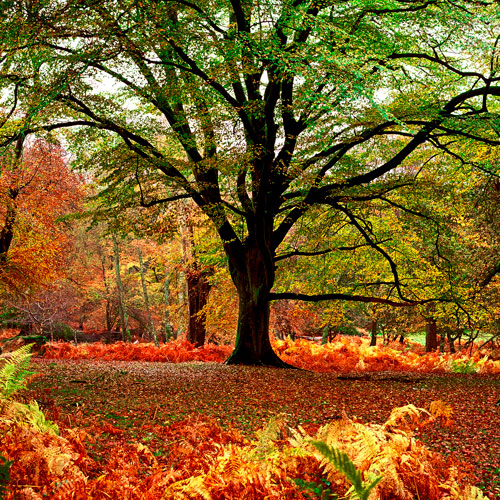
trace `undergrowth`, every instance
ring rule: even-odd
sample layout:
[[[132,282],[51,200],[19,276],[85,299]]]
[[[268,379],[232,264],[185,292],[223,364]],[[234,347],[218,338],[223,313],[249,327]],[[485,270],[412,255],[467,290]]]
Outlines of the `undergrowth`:
[[[165,453],[158,457],[144,444],[119,441],[109,451],[107,464],[96,463],[87,450],[93,438],[82,429],[62,427],[59,436],[48,422],[40,424],[22,413],[13,415],[3,406],[0,415],[0,446],[7,461],[13,462],[8,469],[10,480],[6,500],[18,498],[65,500],[108,499],[151,500],[163,499],[248,500],[287,500],[356,498],[366,500],[407,500],[411,498],[423,498],[427,500],[482,499],[480,491],[466,483],[466,478],[459,465],[431,451],[413,437],[413,430],[439,421],[443,425],[451,425],[452,409],[441,401],[431,403],[429,411],[410,405],[395,409],[384,425],[366,424],[345,415],[310,434],[304,429],[288,427],[284,416],[276,416],[250,441],[233,429],[222,429],[214,418],[194,417],[168,425],[156,425],[155,433],[165,444]],[[110,425],[102,424],[102,432],[110,432]],[[99,422],[95,422],[92,432],[98,432]]]
[[[33,500],[107,499],[152,500],[160,499],[251,500],[355,499],[366,500],[407,500],[415,498],[430,500],[472,500],[484,498],[480,491],[466,482],[467,478],[459,464],[430,450],[412,436],[415,430],[430,424],[452,425],[453,408],[441,401],[433,401],[428,410],[409,405],[394,409],[385,424],[365,424],[346,415],[320,428],[311,436],[303,427],[289,428],[284,416],[276,416],[250,441],[233,429],[222,429],[215,419],[206,417],[191,418],[166,426],[157,426],[155,431],[169,452],[159,458],[144,444],[119,441],[109,451],[107,464],[99,464],[89,455],[87,445],[93,438],[82,429],[59,428],[47,419],[35,402],[21,403],[12,398],[24,385],[29,372],[27,362],[28,350],[12,354],[9,362],[14,368],[2,369],[2,391],[0,401],[0,448],[4,456],[0,465],[0,484],[6,500],[21,498]],[[101,432],[111,432],[110,425],[105,423]]]
[[[4,358],[4,364],[0,369],[0,399],[6,400],[18,391],[26,387],[26,381],[29,376],[33,374],[28,368],[30,363],[31,355],[31,345],[25,345],[10,354],[10,358]]]
[[[275,350],[285,362],[309,370],[320,372],[374,372],[378,371],[427,372],[442,373],[449,372],[472,373],[476,372],[489,374],[500,373],[500,360],[490,359],[488,352],[473,350],[472,354],[457,353],[453,354],[423,353],[419,344],[409,342],[406,349],[396,349],[386,346],[369,347],[369,339],[346,337],[339,337],[330,343],[319,345],[302,339],[294,340],[274,340],[273,345]],[[181,362],[223,362],[232,351],[232,347],[226,345],[218,346],[210,344],[197,348],[185,340],[176,340],[156,347],[153,343],[140,343],[134,344],[119,342],[110,345],[101,343],[75,345],[62,342],[49,343],[45,347],[44,357],[51,359],[98,359],[132,361]]]
[[[7,492],[7,488],[10,478],[10,468],[13,463],[14,462],[6,460],[1,454],[0,457],[0,500],[3,500]]]

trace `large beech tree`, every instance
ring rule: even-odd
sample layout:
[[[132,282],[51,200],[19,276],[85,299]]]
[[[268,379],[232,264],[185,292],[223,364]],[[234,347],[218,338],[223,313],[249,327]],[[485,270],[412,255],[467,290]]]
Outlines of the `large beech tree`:
[[[269,333],[269,301],[283,298],[309,300],[340,299],[407,305],[427,300],[410,289],[398,273],[398,260],[386,250],[363,218],[362,203],[378,198],[386,209],[406,210],[405,206],[390,199],[399,187],[411,185],[424,167],[445,157],[459,166],[472,165],[496,173],[495,155],[500,127],[497,100],[500,95],[498,59],[499,7],[494,2],[457,0],[217,0],[17,1],[6,3],[1,75],[6,119],[23,108],[25,118],[22,134],[66,129],[79,157],[107,177],[110,187],[103,200],[118,205],[134,195],[144,207],[191,197],[215,226],[227,256],[230,272],[239,296],[239,315],[236,345],[228,363],[284,365],[271,348]],[[276,267],[284,263],[283,254],[312,257],[333,249],[309,249],[307,242],[292,251],[283,250],[283,241],[313,206],[321,206],[344,219],[364,243],[385,260],[392,278],[372,285],[377,293],[358,295],[341,290],[324,295],[274,291]],[[119,150],[128,161],[114,164],[108,161]],[[482,144],[484,154],[479,158],[472,153],[476,144]],[[15,134],[5,132],[6,141],[17,139]]]

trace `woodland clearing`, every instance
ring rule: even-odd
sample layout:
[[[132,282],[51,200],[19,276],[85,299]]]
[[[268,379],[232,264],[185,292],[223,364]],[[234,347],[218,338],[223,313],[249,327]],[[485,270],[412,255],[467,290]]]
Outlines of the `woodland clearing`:
[[[500,498],[500,15],[500,3],[489,0],[366,0],[319,2],[308,0],[155,1],[141,0],[2,1],[0,57],[0,348],[8,354],[0,364],[0,500],[475,500]],[[425,330],[425,349],[404,340]],[[373,346],[381,338],[390,345]]]
[[[54,360],[36,358],[32,361],[37,375],[30,385],[29,396],[35,398],[48,416],[63,428],[78,427],[94,438],[87,441],[87,450],[97,468],[88,472],[97,478],[103,471],[97,467],[108,459],[110,446],[124,446],[132,441],[146,445],[160,461],[167,458],[172,443],[164,439],[165,427],[188,418],[214,418],[224,429],[235,428],[249,438],[272,417],[282,413],[291,427],[300,425],[312,434],[320,425],[339,419],[344,411],[350,418],[358,417],[362,422],[383,423],[389,416],[391,409],[409,404],[427,408],[430,402],[440,399],[453,407],[453,427],[446,428],[436,424],[422,429],[417,437],[431,449],[458,460],[472,483],[480,487],[489,498],[500,498],[500,406],[500,379],[499,375],[407,373],[380,372],[357,377],[340,377],[333,373],[318,373],[258,367],[227,366],[211,362],[155,363],[142,361]]]

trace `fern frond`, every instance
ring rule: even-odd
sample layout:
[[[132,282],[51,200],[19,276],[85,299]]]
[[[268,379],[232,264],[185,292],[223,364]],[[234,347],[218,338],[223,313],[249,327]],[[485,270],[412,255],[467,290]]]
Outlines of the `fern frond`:
[[[483,493],[479,488],[472,486],[468,485],[465,487],[465,491],[463,495],[464,496],[458,497],[462,500],[482,500],[486,498]]]
[[[270,419],[266,425],[263,429],[256,432],[260,447],[265,448],[269,446],[273,446],[275,441],[281,438],[284,433],[285,425],[285,416],[280,414],[272,417]]]
[[[429,411],[435,419],[439,420],[442,424],[442,425],[446,427],[450,427],[453,423],[452,416],[454,412],[452,407],[441,400],[437,400],[430,403]]]
[[[7,492],[7,486],[10,480],[10,468],[13,462],[6,459],[0,454],[0,500],[3,499]]]
[[[46,419],[45,415],[35,400],[27,404],[13,400],[9,400],[3,405],[1,418],[3,422],[17,423],[28,426],[39,432],[57,435],[59,434],[59,429],[57,425],[51,421]]]
[[[396,408],[392,410],[388,420],[387,420],[383,426],[384,430],[398,429],[403,431],[410,432],[421,425],[425,425],[426,421],[428,421],[431,416],[429,412],[421,408],[418,408],[411,404],[405,406]],[[426,417],[426,420],[422,417]]]
[[[210,492],[206,487],[204,483],[205,475],[201,475],[188,478],[184,480],[173,483],[166,489],[162,497],[165,500],[169,499],[188,500],[198,497],[200,497],[204,500],[213,500]]]
[[[288,442],[291,447],[306,450],[307,446],[312,438],[300,425],[297,429],[289,428],[289,435]],[[324,429],[327,426],[323,426],[318,429],[317,433]]]
[[[332,447],[321,441],[311,441],[311,444],[338,470],[343,473],[351,484],[354,490],[355,496],[361,500],[367,500],[373,488],[381,481],[382,477],[376,477],[370,484],[366,485],[363,482],[361,473],[355,466],[346,453]]]
[[[279,450],[276,444],[277,440],[282,439],[287,432],[286,428],[285,417],[284,415],[277,415],[272,417],[262,430],[256,431],[257,442],[254,442],[255,447],[251,449],[251,450],[247,457],[250,460],[260,460],[275,457],[279,455]]]
[[[34,373],[28,370],[28,368],[30,363],[31,355],[30,351],[33,344],[22,346],[22,347],[12,352],[2,368],[0,370],[0,398],[7,399],[17,391],[26,387],[26,379]]]
[[[46,417],[42,410],[39,407],[37,401],[33,401],[24,406],[26,407],[25,414],[27,421],[32,427],[41,432],[49,432],[58,435],[59,433],[59,429],[57,425],[51,421],[46,419]]]
[[[223,479],[230,479],[238,476],[240,470],[244,467],[245,463],[241,455],[241,449],[235,447],[230,444],[228,448],[225,451],[224,455],[220,459],[220,474]]]

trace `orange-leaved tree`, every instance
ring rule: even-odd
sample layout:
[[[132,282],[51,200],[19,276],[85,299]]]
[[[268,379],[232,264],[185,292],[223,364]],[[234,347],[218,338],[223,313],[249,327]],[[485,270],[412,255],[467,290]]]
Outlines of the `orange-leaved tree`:
[[[2,263],[0,274],[0,290],[5,293],[19,293],[49,284],[61,276],[65,253],[70,243],[68,225],[61,221],[61,217],[78,210],[83,196],[83,183],[81,178],[70,170],[67,163],[64,150],[59,146],[40,139],[30,141],[22,138],[13,147],[0,157],[0,259]]]

